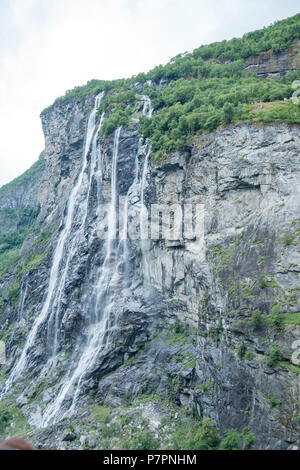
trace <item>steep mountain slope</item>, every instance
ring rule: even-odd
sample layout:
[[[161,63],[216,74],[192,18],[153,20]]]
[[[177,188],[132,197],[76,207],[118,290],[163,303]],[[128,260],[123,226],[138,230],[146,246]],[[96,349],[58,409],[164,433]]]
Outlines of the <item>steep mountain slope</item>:
[[[299,254],[300,219],[299,198],[299,107],[292,103],[293,83],[299,76],[299,61],[285,61],[289,66],[278,70],[281,77],[261,79],[246,70],[257,62],[249,56],[271,46],[273,53],[298,58],[299,15],[259,32],[250,33],[243,38],[200,48],[191,55],[180,56],[164,67],[127,81],[92,83],[68,93],[41,114],[45,140],[45,170],[39,162],[32,185],[0,190],[0,202],[2,209],[32,210],[35,214],[26,225],[25,240],[12,265],[1,265],[1,336],[6,344],[7,365],[2,367],[1,382],[0,433],[23,431],[41,447],[86,448],[245,448],[250,447],[283,449],[299,446],[299,369],[293,358],[296,341],[300,341]],[[193,230],[175,233],[176,215],[189,212]],[[8,225],[1,233],[20,232],[20,225]],[[148,226],[147,208],[157,231]],[[262,73],[274,73],[273,64]],[[173,225],[173,231],[158,236]],[[4,254],[12,247],[3,246]]]

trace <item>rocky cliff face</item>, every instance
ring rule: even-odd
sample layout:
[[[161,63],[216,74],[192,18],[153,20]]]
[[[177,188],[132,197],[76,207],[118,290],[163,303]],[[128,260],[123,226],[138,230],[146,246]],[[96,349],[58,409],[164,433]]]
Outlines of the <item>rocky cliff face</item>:
[[[254,72],[260,77],[265,78],[269,76],[276,76],[281,77],[287,72],[291,70],[299,70],[300,64],[300,50],[299,52],[300,41],[297,39],[290,48],[283,51],[278,52],[268,51],[258,55],[247,58],[245,62],[245,70]]]
[[[171,446],[168,438],[180,413],[196,412],[200,417],[214,418],[221,430],[250,428],[257,437],[256,447],[283,449],[299,445],[299,368],[291,362],[294,341],[300,340],[299,313],[300,231],[299,186],[300,177],[299,148],[299,128],[285,125],[243,125],[224,128],[193,141],[189,151],[173,154],[164,162],[151,161],[148,144],[138,138],[138,123],[117,130],[106,142],[101,139],[101,119],[92,111],[94,100],[90,98],[82,102],[72,100],[56,105],[41,116],[47,145],[44,154],[46,165],[39,194],[40,210],[38,222],[42,234],[34,232],[24,248],[24,258],[21,263],[21,296],[18,308],[8,307],[1,324],[5,336],[8,362],[7,377],[3,377],[2,398],[10,407],[14,400],[34,431],[28,436],[43,447],[104,447],[105,435],[94,437],[95,406],[113,410],[111,429],[121,419],[142,419],[148,423],[156,438]],[[195,234],[144,240],[147,229],[144,209],[156,205],[185,208],[201,206],[201,231]],[[142,95],[136,113],[149,114],[149,100]],[[164,215],[160,221],[162,230],[170,224]],[[114,228],[121,236],[107,239],[102,235],[114,233]],[[109,441],[118,445],[113,433]]]
[[[3,186],[0,190],[0,235],[11,232],[24,227],[30,223],[30,216],[39,212],[39,194],[42,176],[44,169],[44,158],[42,153],[38,162],[34,164],[32,168],[28,170],[25,174],[15,180],[10,184]]]

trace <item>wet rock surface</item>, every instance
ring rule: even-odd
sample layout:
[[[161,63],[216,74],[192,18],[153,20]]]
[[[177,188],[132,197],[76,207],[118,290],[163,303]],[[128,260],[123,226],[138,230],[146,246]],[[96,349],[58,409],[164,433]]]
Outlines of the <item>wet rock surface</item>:
[[[26,370],[8,397],[17,396],[16,405],[28,420],[32,429],[28,434],[41,448],[106,448],[92,433],[93,424],[103,423],[103,417],[91,418],[91,409],[97,406],[111,409],[116,423],[135,402],[137,417],[143,416],[154,433],[163,417],[175,422],[174,416],[181,410],[197,409],[198,416],[214,418],[221,430],[250,428],[256,436],[258,448],[284,449],[299,445],[299,369],[291,363],[294,341],[300,340],[300,327],[293,320],[300,308],[299,285],[299,250],[300,220],[299,197],[300,166],[299,155],[299,128],[280,125],[244,125],[228,127],[197,139],[187,152],[175,153],[163,162],[150,161],[144,184],[144,201],[148,207],[152,204],[173,205],[199,204],[204,207],[203,232],[194,236],[183,234],[177,239],[154,239],[142,244],[134,238],[112,251],[108,267],[116,269],[101,301],[108,313],[102,346],[84,374],[72,382],[61,405],[62,413],[67,413],[76,397],[74,414],[40,430],[44,410],[57,398],[87,349],[95,304],[93,298],[107,251],[107,244],[99,235],[99,222],[104,217],[98,203],[110,204],[114,138],[101,143],[101,192],[98,184],[99,172],[92,173],[90,162],[85,173],[86,189],[78,195],[78,207],[88,207],[85,215],[79,210],[74,216],[69,240],[78,242],[64,272],[68,251],[61,266],[61,277],[66,276],[59,298],[59,321],[57,353],[55,360],[50,353],[48,322],[41,323],[34,343],[28,352]],[[14,323],[7,335],[8,373],[20,355],[27,334],[44,305],[54,249],[64,228],[68,201],[81,169],[88,117],[87,109],[93,105],[91,100],[79,103],[71,101],[59,104],[42,116],[46,142],[45,156],[46,168],[41,181],[39,223],[53,230],[44,248],[46,255],[39,267],[28,270],[21,280],[22,290],[28,287],[19,315],[9,305],[1,325],[6,332],[13,317]],[[146,144],[139,141],[137,125],[120,130],[117,171],[117,196],[129,196],[128,224],[132,234],[140,229],[141,186],[147,151]],[[280,359],[269,361],[271,348],[280,350]],[[284,322],[280,325],[273,321],[274,311],[281,314]],[[146,404],[137,402],[142,396],[150,398]],[[162,437],[167,433],[169,424],[162,428]],[[166,402],[172,408],[161,409]],[[86,215],[84,228],[79,225]],[[93,161],[91,151],[87,161]],[[38,250],[32,241],[31,249]]]

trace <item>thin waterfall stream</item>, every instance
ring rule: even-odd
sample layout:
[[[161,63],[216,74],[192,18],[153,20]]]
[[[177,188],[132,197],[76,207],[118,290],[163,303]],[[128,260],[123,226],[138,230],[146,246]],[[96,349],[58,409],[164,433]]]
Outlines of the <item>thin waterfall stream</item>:
[[[96,288],[95,314],[90,325],[85,347],[76,367],[74,370],[69,372],[55,400],[46,409],[43,416],[43,426],[47,426],[50,422],[59,420],[73,412],[79,395],[83,377],[91,369],[99,354],[103,346],[103,337],[105,333],[108,316],[105,308],[101,305],[104,297],[109,286],[112,274],[113,265],[114,245],[116,240],[117,218],[117,164],[121,127],[115,131],[111,172],[111,200],[108,221],[108,234],[105,259],[100,269],[100,273]],[[72,396],[70,408],[65,412],[62,408],[63,403],[71,392]]]
[[[74,244],[74,239],[69,250],[68,261],[64,264],[63,273],[61,273],[61,267],[69,241],[74,215],[79,197],[84,185],[86,184],[84,176],[88,166],[88,160],[87,158],[95,131],[97,110],[105,93],[101,92],[96,98],[93,110],[91,112],[88,123],[85,146],[83,157],[81,170],[76,183],[70,194],[64,226],[59,236],[53,257],[49,278],[48,290],[46,298],[40,313],[36,318],[28,335],[21,354],[13,368],[5,384],[4,390],[2,391],[1,396],[5,394],[11,387],[15,381],[21,377],[26,367],[27,361],[27,354],[35,342],[39,329],[47,319],[55,316],[53,306],[61,297],[61,290],[66,278],[70,259],[73,252]],[[54,340],[54,348],[57,344]]]
[[[118,201],[117,174],[121,126],[115,130],[111,168],[111,199],[107,223],[107,239],[105,245],[105,258],[99,269],[98,278],[91,295],[93,302],[94,311],[91,317],[87,338],[76,368],[68,371],[61,388],[55,399],[45,410],[43,416],[43,426],[47,426],[52,422],[57,422],[75,412],[77,402],[80,395],[84,378],[92,371],[99,356],[106,348],[105,338],[109,329],[109,321],[113,307],[113,292],[115,287],[126,286],[126,268],[125,275],[120,275],[118,269],[121,264],[125,265],[128,261],[128,218],[129,194],[133,186],[137,184],[140,192],[141,211],[142,211],[150,148],[147,142],[146,147],[145,159],[140,183],[138,185],[138,164],[136,160],[136,171],[134,179],[126,197],[123,218],[123,228],[117,241],[118,212],[117,207]],[[151,117],[152,113],[151,101],[148,97],[143,96],[144,105],[143,110],[144,115]],[[101,168],[98,173],[102,175]],[[101,154],[101,148],[97,151]]]
[[[40,425],[44,427],[71,415],[75,410],[86,376],[94,371],[96,362],[109,346],[110,330],[115,329],[112,321],[115,301],[114,292],[119,292],[128,285],[129,247],[128,220],[131,194],[135,192],[140,199],[140,237],[144,232],[145,190],[147,183],[148,164],[150,149],[148,141],[142,146],[140,141],[136,157],[134,177],[126,195],[123,213],[123,225],[119,227],[118,211],[119,207],[118,182],[118,170],[119,148],[122,128],[118,127],[114,132],[113,148],[110,171],[110,200],[108,213],[106,238],[103,242],[104,257],[90,286],[90,294],[86,302],[89,307],[87,311],[85,337],[80,350],[75,348],[63,377],[54,397],[45,407]],[[40,313],[36,318],[29,333],[21,354],[11,371],[2,394],[7,393],[18,379],[22,378],[26,369],[28,354],[38,336],[41,327],[45,324],[47,335],[47,350],[48,360],[43,369],[45,374],[56,365],[60,342],[60,329],[65,315],[63,305],[64,292],[72,266],[72,261],[85,241],[85,231],[89,213],[89,202],[92,192],[92,185],[96,180],[97,188],[97,201],[100,202],[103,182],[103,163],[100,135],[104,118],[104,112],[97,124],[97,111],[105,93],[100,93],[95,100],[94,107],[89,116],[81,169],[70,195],[65,217],[52,258],[47,294]],[[143,104],[143,114],[150,118],[152,114],[151,100],[146,96],[142,96]],[[24,285],[24,300],[26,294]],[[142,155],[143,161],[138,160]]]

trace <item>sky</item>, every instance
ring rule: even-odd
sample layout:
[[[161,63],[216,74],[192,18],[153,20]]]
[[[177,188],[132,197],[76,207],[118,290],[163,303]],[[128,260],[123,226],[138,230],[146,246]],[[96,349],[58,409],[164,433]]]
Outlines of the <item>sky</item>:
[[[299,0],[192,0],[0,0],[0,186],[21,174],[37,160],[45,144],[39,116],[41,111],[69,89],[93,79],[106,79],[125,78],[149,70],[160,63],[164,63],[179,53],[192,50],[200,45],[240,36],[249,31],[267,26],[275,21],[291,16],[299,12]]]

